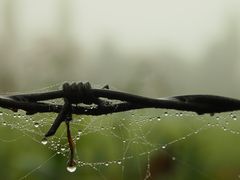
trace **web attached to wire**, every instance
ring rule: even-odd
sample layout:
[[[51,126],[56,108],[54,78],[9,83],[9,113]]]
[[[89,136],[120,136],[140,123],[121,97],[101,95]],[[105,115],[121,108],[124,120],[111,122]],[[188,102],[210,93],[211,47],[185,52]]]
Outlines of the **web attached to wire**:
[[[238,136],[240,133],[240,124],[237,117],[238,112],[225,113],[215,114],[214,116],[206,115],[198,115],[194,113],[162,109],[150,109],[135,110],[113,114],[97,116],[74,115],[73,120],[70,124],[73,139],[76,146],[75,157],[76,166],[67,167],[67,171],[78,173],[81,178],[81,168],[87,167],[92,169],[97,172],[98,176],[103,179],[113,179],[113,174],[119,179],[124,179],[127,177],[131,177],[135,179],[147,179],[163,177],[173,177],[172,172],[180,172],[184,167],[194,172],[201,177],[208,178],[208,174],[200,170],[201,169],[185,159],[181,154],[184,148],[198,137],[204,133],[208,134],[211,130],[219,132],[229,133]],[[20,111],[16,113],[9,110],[0,109],[0,125],[20,132],[34,141],[38,142],[55,153],[64,157],[68,162],[69,152],[69,148],[67,140],[65,123],[63,123],[55,135],[46,139],[43,138],[55,119],[57,114],[51,113],[38,113],[34,115],[25,115],[25,111]],[[55,85],[42,90],[50,91],[49,90],[56,89]],[[51,103],[58,103],[62,100],[58,100]],[[31,176],[32,171],[26,175]]]

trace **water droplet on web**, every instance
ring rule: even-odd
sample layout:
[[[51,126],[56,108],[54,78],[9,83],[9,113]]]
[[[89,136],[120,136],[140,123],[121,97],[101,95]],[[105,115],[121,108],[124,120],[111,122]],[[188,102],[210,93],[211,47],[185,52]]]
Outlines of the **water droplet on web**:
[[[80,139],[80,135],[77,135],[76,138],[76,140],[79,140]]]
[[[79,135],[83,134],[82,133],[81,129],[80,131],[79,129],[77,133],[79,134],[77,135]]]
[[[218,115],[216,118],[216,120],[219,120],[220,119]]]
[[[167,147],[164,145],[163,144],[162,149],[165,149]]]
[[[44,137],[41,142],[43,145],[46,145],[47,143],[48,142],[46,137]]]
[[[2,124],[5,126],[8,124],[4,121]]]
[[[164,115],[167,116],[168,116],[168,112],[165,112]]]
[[[119,161],[117,163],[118,165],[122,165],[120,164],[123,162]]]
[[[234,120],[237,120],[237,117],[236,116],[232,116],[233,121]]]
[[[70,172],[75,172],[77,168],[74,164],[73,166],[67,166],[67,171]]]
[[[161,119],[160,115],[158,118],[157,116],[157,120],[160,121]]]
[[[35,122],[34,125],[34,127],[37,127],[35,128],[39,127],[39,123],[37,122]]]
[[[109,163],[105,163],[105,166],[109,166]]]
[[[4,115],[2,114],[4,113],[0,111],[0,116]]]

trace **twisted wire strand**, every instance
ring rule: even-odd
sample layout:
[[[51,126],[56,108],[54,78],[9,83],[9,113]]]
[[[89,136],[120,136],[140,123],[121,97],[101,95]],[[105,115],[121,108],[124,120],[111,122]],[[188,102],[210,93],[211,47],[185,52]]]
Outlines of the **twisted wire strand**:
[[[158,99],[140,96],[123,92],[115,91],[107,89],[92,89],[90,83],[84,83],[80,82],[71,84],[67,83],[63,84],[63,88],[62,90],[40,93],[20,94],[8,96],[0,96],[0,107],[12,110],[16,112],[20,109],[25,111],[29,115],[37,113],[50,112],[58,113],[58,115],[52,126],[45,137],[54,135],[60,124],[73,114],[92,115],[98,115],[114,113],[135,109],[150,108],[155,108],[172,109],[184,111],[190,111],[195,112],[200,115],[208,113],[212,115],[216,113],[240,110],[240,100],[226,97],[211,95],[189,95],[169,97]],[[56,99],[59,98],[64,98],[64,105],[58,104],[53,104],[44,101]],[[118,100],[120,103],[111,103],[112,100]],[[97,105],[92,109],[91,104]]]

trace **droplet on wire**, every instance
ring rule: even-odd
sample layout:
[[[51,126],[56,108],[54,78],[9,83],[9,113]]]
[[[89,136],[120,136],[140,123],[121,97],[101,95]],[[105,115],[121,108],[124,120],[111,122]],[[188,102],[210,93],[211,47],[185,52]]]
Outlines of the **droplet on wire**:
[[[68,162],[67,168],[66,168],[68,172],[72,172],[71,173],[76,171],[77,168],[76,163],[75,161],[71,161],[73,162]]]
[[[67,166],[67,171],[70,172],[75,172],[77,168],[75,165],[73,166]]]

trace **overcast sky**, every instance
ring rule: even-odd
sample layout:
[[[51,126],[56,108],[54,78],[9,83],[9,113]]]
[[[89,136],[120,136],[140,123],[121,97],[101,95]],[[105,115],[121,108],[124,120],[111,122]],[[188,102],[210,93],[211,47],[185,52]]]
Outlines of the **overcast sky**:
[[[201,53],[209,42],[219,39],[224,32],[227,19],[234,17],[240,18],[240,0],[67,0],[72,3],[69,6],[70,32],[72,37],[80,42],[85,48],[92,49],[99,47],[99,43],[109,38],[115,43],[124,51],[154,51],[160,49],[174,49],[185,54],[196,55]],[[29,40],[47,35],[50,36],[55,34],[58,30],[61,17],[57,16],[61,13],[59,4],[60,0],[43,0],[39,1],[27,0],[15,0],[17,6],[15,11],[18,22],[17,26],[19,35],[22,40]],[[0,0],[2,5],[2,9],[4,0]]]

